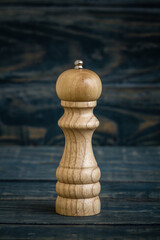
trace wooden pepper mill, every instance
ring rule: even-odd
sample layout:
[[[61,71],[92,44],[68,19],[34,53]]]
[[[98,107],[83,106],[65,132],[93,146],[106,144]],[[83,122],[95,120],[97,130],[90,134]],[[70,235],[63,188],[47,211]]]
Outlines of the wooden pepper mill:
[[[100,177],[100,170],[95,159],[92,148],[92,136],[95,129],[99,126],[99,122],[93,113],[93,110],[101,93],[102,89],[101,81],[97,74],[87,69],[83,69],[82,62],[80,59],[75,62],[75,69],[71,69],[64,72],[58,78],[56,85],[56,91],[58,96],[61,100],[61,104],[64,108],[64,115],[59,119],[58,124],[63,131],[65,136],[65,146],[62,158],[56,172],[56,176],[58,180],[56,186],[56,191],[58,195],[56,202],[56,212],[59,214],[69,216],[86,216],[98,214],[100,211],[101,206],[99,197],[100,189],[101,189],[99,181]]]

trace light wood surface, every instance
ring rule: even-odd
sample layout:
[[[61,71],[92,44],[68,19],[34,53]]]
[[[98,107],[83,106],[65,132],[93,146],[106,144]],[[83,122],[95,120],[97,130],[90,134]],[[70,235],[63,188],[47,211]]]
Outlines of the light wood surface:
[[[62,215],[73,216],[86,216],[98,214],[100,212],[101,206],[99,197],[100,189],[101,189],[99,181],[100,177],[100,170],[95,159],[92,148],[92,136],[95,129],[99,126],[99,122],[93,113],[93,109],[96,105],[96,99],[100,96],[102,89],[101,79],[92,71],[85,69],[73,69],[64,72],[60,75],[57,81],[56,88],[57,94],[60,99],[62,99],[61,104],[64,108],[64,113],[58,122],[59,127],[63,130],[65,137],[65,146],[63,155],[58,168],[57,169],[56,174],[58,181],[56,185],[56,189],[58,196],[56,200],[56,212]]]
[[[57,80],[56,89],[58,96],[61,100],[74,101],[78,102],[85,101],[92,101],[97,100],[100,96],[102,90],[102,86],[101,81],[97,74],[87,69],[71,69],[62,73]]]

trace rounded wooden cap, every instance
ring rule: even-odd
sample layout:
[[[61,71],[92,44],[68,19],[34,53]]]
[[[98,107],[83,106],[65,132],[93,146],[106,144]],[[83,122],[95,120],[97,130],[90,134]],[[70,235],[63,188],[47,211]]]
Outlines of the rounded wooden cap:
[[[66,71],[65,71],[58,77],[56,85],[56,91],[58,96],[61,100],[68,101],[79,102],[94,101],[98,99],[100,97],[102,89],[102,85],[101,81],[99,77],[96,73],[92,71],[87,69],[83,69],[83,61],[79,60],[75,60],[75,69],[70,69]]]

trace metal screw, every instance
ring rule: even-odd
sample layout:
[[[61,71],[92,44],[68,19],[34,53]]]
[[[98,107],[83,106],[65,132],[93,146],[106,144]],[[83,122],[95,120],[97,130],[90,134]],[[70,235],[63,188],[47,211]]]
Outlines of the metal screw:
[[[82,69],[83,67],[83,61],[81,60],[77,60],[74,62],[75,66],[74,68],[77,69]]]

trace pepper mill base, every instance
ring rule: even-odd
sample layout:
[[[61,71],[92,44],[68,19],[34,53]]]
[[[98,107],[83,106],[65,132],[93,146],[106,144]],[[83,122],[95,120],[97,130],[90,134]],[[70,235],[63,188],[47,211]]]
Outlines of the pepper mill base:
[[[100,213],[101,207],[101,203],[99,197],[97,196],[93,198],[79,199],[73,199],[65,198],[58,196],[56,200],[56,213],[61,215],[70,216],[91,216]]]

